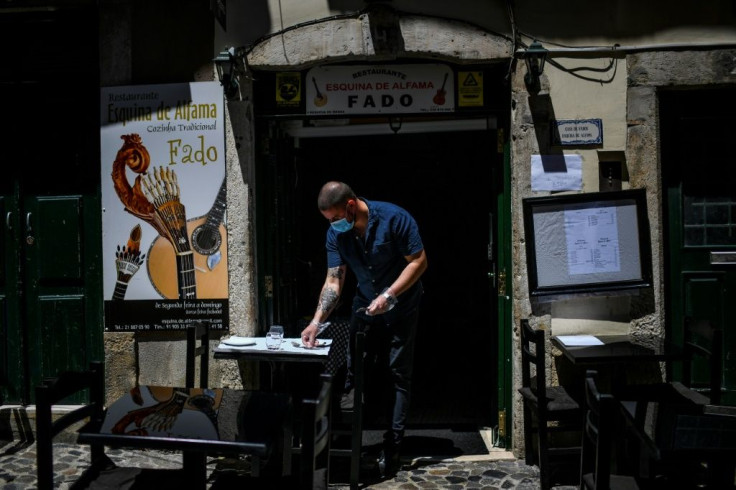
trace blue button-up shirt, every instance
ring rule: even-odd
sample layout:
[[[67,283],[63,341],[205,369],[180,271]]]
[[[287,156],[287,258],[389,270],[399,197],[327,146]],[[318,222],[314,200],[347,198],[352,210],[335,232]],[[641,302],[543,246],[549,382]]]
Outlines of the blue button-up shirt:
[[[415,219],[405,210],[394,204],[360,198],[368,206],[369,214],[365,235],[362,239],[354,229],[341,234],[330,227],[326,235],[327,267],[332,268],[346,265],[356,274],[358,289],[353,304],[353,311],[360,307],[366,306],[387,287],[391,286],[407,265],[406,257],[419,252],[424,248]],[[401,294],[395,307],[385,314],[387,323],[416,307],[422,294],[421,282],[417,281],[410,289]]]

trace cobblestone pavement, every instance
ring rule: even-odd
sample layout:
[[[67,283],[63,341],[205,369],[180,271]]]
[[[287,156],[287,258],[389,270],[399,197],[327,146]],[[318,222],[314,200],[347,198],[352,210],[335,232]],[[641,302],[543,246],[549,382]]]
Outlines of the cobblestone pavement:
[[[538,467],[528,466],[518,460],[493,460],[490,454],[488,459],[475,457],[438,461],[419,459],[405,463],[394,479],[381,481],[371,476],[368,469],[360,488],[383,489],[400,489],[404,490],[441,488],[446,489],[463,489],[467,488],[532,490],[539,488]],[[36,456],[34,444],[26,445],[12,443],[0,446],[0,487],[6,490],[32,490],[36,488]],[[74,444],[54,443],[55,487],[61,489],[68,489],[86,467],[89,460],[88,448]],[[117,466],[172,469],[181,467],[181,454],[176,452],[138,451],[107,449],[106,453]],[[208,458],[208,479],[215,482],[219,472],[247,470],[248,462],[243,460],[227,460],[223,458]],[[345,490],[349,488],[346,484],[330,483],[330,489]],[[573,490],[574,486],[559,486],[555,490]]]

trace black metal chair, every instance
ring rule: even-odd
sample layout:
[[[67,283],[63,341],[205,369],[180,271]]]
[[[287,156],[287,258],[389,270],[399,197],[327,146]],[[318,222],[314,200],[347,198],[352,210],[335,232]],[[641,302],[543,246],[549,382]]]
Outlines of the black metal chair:
[[[302,400],[302,422],[301,443],[299,447],[294,448],[293,452],[298,455],[298,488],[326,488],[329,471],[329,453],[331,433],[329,416],[332,390],[332,376],[323,373],[321,377],[321,386],[317,397]],[[318,468],[319,461],[323,461],[323,468]]]
[[[616,421],[620,413],[620,409],[614,397],[609,394],[603,394],[598,391],[595,378],[597,373],[593,371],[587,371],[585,382],[585,411],[581,457],[581,467],[580,486],[581,490],[636,490],[640,488],[635,478],[631,476],[615,474],[611,474],[613,435],[618,426]]]
[[[288,441],[290,449],[286,453],[290,474],[283,474],[280,468],[272,468],[279,471],[261,471],[259,467],[261,461],[253,456],[251,460],[251,475],[243,478],[232,475],[224,474],[213,483],[211,488],[216,490],[240,487],[252,489],[269,489],[278,488],[301,489],[326,489],[329,470],[329,455],[331,432],[330,408],[332,388],[332,376],[323,373],[320,378],[319,388],[314,397],[310,396],[302,400],[298,408],[300,415],[296,422],[299,427],[295,433],[298,437],[294,439],[295,445]],[[255,392],[260,393],[254,401],[252,416],[248,413],[242,414],[245,421],[252,419],[254,424],[259,424],[258,418],[263,419],[264,414],[273,415],[266,404],[273,403],[280,394],[272,392]],[[269,438],[274,452],[283,442],[268,436],[275,435],[273,430],[267,428],[264,433],[257,435],[255,439]],[[291,435],[291,428],[284,433]],[[254,432],[245,427],[245,432]],[[254,427],[255,431],[262,427]],[[283,417],[279,416],[274,421]]]
[[[697,321],[691,318],[685,318],[682,371],[682,381],[676,381],[629,385],[622,388],[616,395],[620,400],[624,400],[624,405],[638,424],[643,428],[651,403],[668,404],[668,412],[673,414],[678,411],[690,413],[709,403],[716,405],[721,402],[722,372],[722,350],[723,334],[721,330],[714,327],[706,320]],[[707,366],[707,381],[693,376],[695,364]]]
[[[191,322],[187,329],[186,362],[186,388],[195,388],[196,362],[196,358],[200,357],[199,368],[199,388],[208,388],[209,360],[209,335],[210,323],[205,321]]]
[[[53,458],[53,438],[66,428],[89,417],[102,421],[104,409],[104,368],[101,362],[92,362],[88,371],[80,372],[67,372],[60,374],[58,378],[45,380],[43,385],[36,388],[36,401],[37,449],[36,447],[38,484],[40,490],[52,489],[54,485]],[[89,403],[67,413],[55,421],[52,417],[52,406],[71,396],[79,393],[88,390]],[[92,446],[91,451],[92,466],[99,464],[104,458],[104,448],[100,446]]]
[[[359,487],[364,417],[364,400],[365,368],[364,364],[365,348],[365,332],[357,332],[354,337],[354,348],[351,354],[354,380],[353,397],[353,406],[348,408],[342,408],[338,405],[340,400],[336,399],[332,409],[333,419],[332,432],[335,437],[347,436],[350,442],[349,448],[332,446],[330,450],[330,456],[343,457],[348,457],[350,461],[350,489],[354,490]]]
[[[580,459],[580,446],[571,444],[562,445],[552,442],[551,433],[561,434],[566,432],[568,437],[575,437],[578,442],[583,415],[579,405],[562,386],[547,386],[546,381],[545,339],[543,330],[534,330],[526,319],[521,319],[521,348],[522,386],[519,390],[523,400],[525,459],[528,465],[538,464],[540,471],[540,482],[542,490],[548,490],[552,484],[555,471],[569,465],[573,474]],[[533,451],[534,435],[536,433],[537,453]]]
[[[63,372],[57,377],[44,380],[43,385],[36,387],[36,450],[38,485],[39,490],[49,490],[54,488],[54,464],[53,441],[56,436],[73,425],[87,419],[92,423],[102,423],[104,411],[104,365],[100,362],[91,362],[88,371]],[[153,488],[171,485],[187,487],[186,474],[179,469],[168,470],[160,469],[143,469],[117,466],[106,456],[103,445],[91,445],[91,464],[74,483],[71,488],[78,489],[98,485],[102,488],[127,488],[132,485],[140,485],[135,488]],[[88,402],[57,417],[52,416],[52,407],[64,402],[73,395],[80,395],[88,397]]]

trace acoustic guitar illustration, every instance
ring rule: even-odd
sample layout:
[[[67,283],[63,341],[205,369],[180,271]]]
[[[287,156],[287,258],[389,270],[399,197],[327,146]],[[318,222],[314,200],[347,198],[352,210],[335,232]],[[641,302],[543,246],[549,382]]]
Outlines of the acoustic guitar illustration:
[[[324,95],[321,92],[314,77],[312,77],[312,79],[316,92],[316,97],[314,98],[314,102],[315,106],[320,107],[321,107],[327,104],[328,100],[328,98]]]
[[[143,179],[146,195],[150,202],[154,204],[156,213],[160,218],[166,229],[166,235],[163,236],[169,249],[173,248],[175,255],[175,270],[169,271],[173,282],[177,287],[174,293],[165,294],[157,288],[160,294],[167,298],[192,299],[197,298],[194,258],[189,239],[185,207],[180,201],[180,191],[175,172],[169,169],[159,167],[153,171],[153,177],[147,174]],[[148,262],[150,275],[151,266],[156,264],[159,259],[152,258],[149,250]]]
[[[176,254],[176,271],[173,275],[179,292],[167,297],[183,299],[196,299],[197,295],[194,271],[193,255],[188,237],[186,211],[179,197],[180,190],[175,172],[160,167],[154,170],[152,175],[147,172],[150,162],[150,155],[138,134],[120,135],[125,142],[116,155],[111,174],[115,190],[126,211],[148,223],[163,237],[169,242]],[[128,182],[126,175],[126,166],[138,175],[132,188]]]
[[[433,102],[437,105],[445,105],[445,99],[446,93],[445,88],[448,77],[448,73],[445,73],[443,83],[441,87],[437,92],[433,98]]]
[[[217,196],[209,212],[204,216],[191,219],[186,223],[187,233],[191,238],[193,265],[198,299],[227,298],[228,276],[226,229],[223,222],[226,206],[226,185],[224,179]],[[176,254],[165,238],[158,236],[149,248],[147,265],[149,277],[156,290],[165,298],[176,298],[177,291],[176,268]]]

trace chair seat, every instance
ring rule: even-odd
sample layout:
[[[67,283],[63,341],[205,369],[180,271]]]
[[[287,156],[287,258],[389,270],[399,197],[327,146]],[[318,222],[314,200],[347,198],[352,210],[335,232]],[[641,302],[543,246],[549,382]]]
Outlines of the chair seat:
[[[576,412],[580,410],[580,406],[568,393],[564,387],[560,386],[548,386],[546,389],[546,396],[547,402],[546,407],[549,412],[566,412],[564,411]],[[520,393],[525,400],[535,405],[539,403],[538,398],[531,388],[527,387],[519,388]]]

